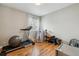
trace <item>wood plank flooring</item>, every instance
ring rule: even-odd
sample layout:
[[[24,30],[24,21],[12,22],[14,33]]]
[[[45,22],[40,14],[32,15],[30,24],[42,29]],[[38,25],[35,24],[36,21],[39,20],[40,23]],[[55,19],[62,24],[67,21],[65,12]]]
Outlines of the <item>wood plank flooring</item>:
[[[55,45],[47,42],[42,42],[44,43],[35,43],[34,47],[33,45],[31,45],[25,48],[19,49],[15,51],[8,53],[7,56],[55,56],[56,53],[55,50],[58,46],[59,45]]]

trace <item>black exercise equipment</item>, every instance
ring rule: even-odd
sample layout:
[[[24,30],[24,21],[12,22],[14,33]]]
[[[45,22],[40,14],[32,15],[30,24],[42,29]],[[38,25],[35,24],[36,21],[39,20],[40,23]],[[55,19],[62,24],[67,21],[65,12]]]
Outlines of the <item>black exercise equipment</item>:
[[[31,30],[32,26],[30,26],[25,29],[19,29],[25,32],[28,31],[28,38],[20,38],[20,36],[16,35],[13,36],[9,39],[8,44],[8,45],[3,47],[1,52],[0,55],[2,56],[3,54],[3,56],[7,54],[7,53],[18,49],[26,47],[24,46],[30,44],[34,45],[35,43],[30,39],[29,38],[29,31]],[[25,39],[23,42],[22,39]]]
[[[59,44],[61,44],[61,39],[54,37],[56,36],[51,36],[49,40],[47,41],[50,43],[52,43],[56,45]]]

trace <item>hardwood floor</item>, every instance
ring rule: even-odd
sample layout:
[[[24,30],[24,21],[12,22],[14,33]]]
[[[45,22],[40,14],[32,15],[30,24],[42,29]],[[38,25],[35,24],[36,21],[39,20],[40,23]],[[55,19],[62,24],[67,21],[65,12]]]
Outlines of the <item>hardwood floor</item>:
[[[55,56],[56,53],[55,50],[58,46],[58,45],[51,44],[51,43],[44,42],[42,43],[35,43],[34,47],[33,45],[31,45],[25,48],[19,49],[15,51],[8,53],[7,56]]]

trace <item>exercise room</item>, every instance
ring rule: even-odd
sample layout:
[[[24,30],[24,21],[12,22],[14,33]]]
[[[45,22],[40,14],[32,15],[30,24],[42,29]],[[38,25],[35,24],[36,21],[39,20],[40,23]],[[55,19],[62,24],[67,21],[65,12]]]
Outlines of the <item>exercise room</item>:
[[[79,3],[0,3],[0,56],[79,56]]]

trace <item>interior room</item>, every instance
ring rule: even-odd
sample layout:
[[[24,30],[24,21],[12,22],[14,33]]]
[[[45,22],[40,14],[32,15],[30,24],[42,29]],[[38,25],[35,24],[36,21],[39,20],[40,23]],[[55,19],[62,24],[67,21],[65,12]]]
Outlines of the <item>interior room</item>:
[[[0,56],[79,56],[79,3],[0,3]]]

